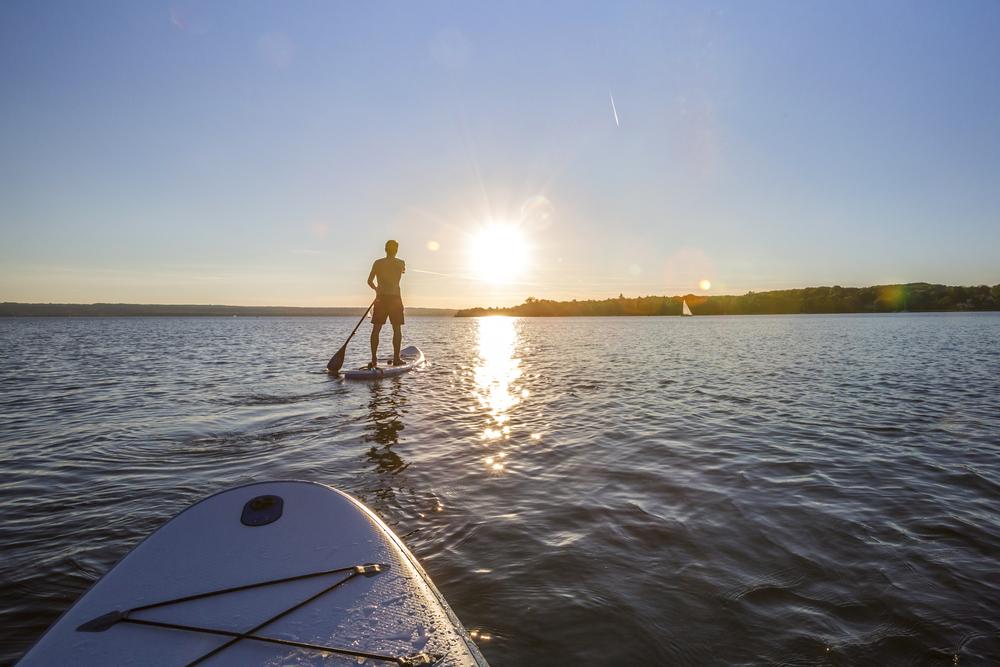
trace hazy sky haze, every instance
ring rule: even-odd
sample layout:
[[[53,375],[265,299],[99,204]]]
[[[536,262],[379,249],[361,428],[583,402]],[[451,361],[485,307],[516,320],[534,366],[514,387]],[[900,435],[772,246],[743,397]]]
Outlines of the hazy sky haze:
[[[370,3],[3,3],[0,7],[0,301],[361,305],[371,297],[364,281],[386,238],[398,238],[409,269],[403,288],[409,305],[454,307],[516,303],[525,297],[572,298],[699,292],[698,280],[711,279],[712,294],[829,284],[859,285],[918,280],[956,284],[1000,283],[1000,4],[970,3]],[[489,219],[517,224],[531,250],[526,269],[509,285],[476,280],[469,241]],[[613,94],[621,126],[616,125],[608,94]]]

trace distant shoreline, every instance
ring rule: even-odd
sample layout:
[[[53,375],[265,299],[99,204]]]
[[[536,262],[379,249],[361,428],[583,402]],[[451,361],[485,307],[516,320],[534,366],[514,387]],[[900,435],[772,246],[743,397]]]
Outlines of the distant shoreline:
[[[820,287],[747,293],[739,296],[730,295],[710,296],[703,295],[624,297],[600,300],[568,301],[539,300],[529,297],[524,303],[511,307],[473,308],[456,311],[455,317],[474,317],[494,315],[534,317],[611,316],[681,316],[684,301],[695,316],[718,315],[807,314],[850,314],[906,312],[985,312],[1000,311],[1000,285],[963,287],[921,283],[909,283],[856,288]]]
[[[703,295],[620,297],[600,300],[562,301],[528,298],[524,303],[509,307],[454,309],[430,308],[405,308],[407,316],[468,317],[503,315],[527,317],[618,316],[680,316],[683,302],[687,303],[694,316],[716,315],[769,314],[845,314],[911,312],[1000,312],[1000,285],[957,286],[923,283],[908,283],[855,288],[834,286],[747,293],[743,295]],[[0,317],[304,317],[359,316],[366,310],[362,307],[306,307],[98,303],[86,304],[0,302]]]
[[[137,304],[54,304],[5,302],[0,305],[0,317],[234,317],[302,317],[359,316],[366,311],[365,307],[305,307],[259,306],[191,305]],[[450,317],[455,315],[456,309],[416,308],[405,308],[405,314],[411,316],[437,316]]]

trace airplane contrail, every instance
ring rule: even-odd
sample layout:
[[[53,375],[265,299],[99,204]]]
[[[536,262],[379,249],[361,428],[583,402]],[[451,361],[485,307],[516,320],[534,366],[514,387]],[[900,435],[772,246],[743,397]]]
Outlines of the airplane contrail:
[[[613,113],[616,126],[620,128],[620,123],[613,96],[609,90],[609,95],[611,106]]]

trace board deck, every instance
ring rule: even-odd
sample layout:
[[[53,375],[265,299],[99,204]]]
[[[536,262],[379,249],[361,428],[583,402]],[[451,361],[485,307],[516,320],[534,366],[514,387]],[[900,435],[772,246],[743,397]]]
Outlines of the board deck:
[[[186,665],[231,642],[201,664],[209,665],[362,665],[422,664],[485,667],[486,662],[450,608],[410,552],[379,518],[348,494],[308,481],[259,482],[224,491],[189,507],[148,537],[91,587],[22,658],[21,665]],[[305,645],[352,650],[362,656],[340,654],[300,646]],[[211,595],[141,610],[136,608],[206,593]],[[187,626],[198,630],[143,625],[147,622]],[[264,622],[299,604],[298,608],[269,623]],[[294,577],[291,581],[254,586],[263,582]],[[233,635],[250,632],[253,637],[234,640]],[[273,644],[268,639],[297,643],[293,645]],[[122,620],[109,613],[128,612]],[[240,590],[213,594],[237,586]],[[354,568],[367,565],[366,573]],[[206,629],[228,634],[209,634]]]
[[[400,375],[420,366],[426,361],[423,353],[417,346],[410,346],[400,350],[400,358],[407,363],[400,366],[383,366],[373,369],[362,368],[341,371],[341,375],[346,379],[358,379],[367,380],[390,376]]]

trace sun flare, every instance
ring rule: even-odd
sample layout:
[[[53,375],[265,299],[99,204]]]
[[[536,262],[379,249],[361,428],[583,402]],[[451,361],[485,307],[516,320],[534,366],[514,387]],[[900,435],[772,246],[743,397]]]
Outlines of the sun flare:
[[[470,265],[474,274],[481,279],[494,284],[510,283],[525,270],[528,260],[528,247],[522,232],[517,226],[507,223],[489,223],[483,227],[472,237],[470,245]]]

